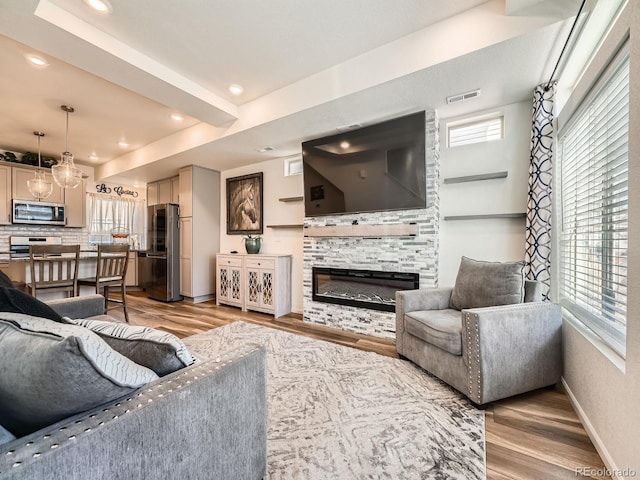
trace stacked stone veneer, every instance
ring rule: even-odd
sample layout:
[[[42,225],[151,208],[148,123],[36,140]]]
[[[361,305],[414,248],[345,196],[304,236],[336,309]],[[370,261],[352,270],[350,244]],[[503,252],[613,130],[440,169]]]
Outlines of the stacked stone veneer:
[[[395,313],[312,301],[312,267],[348,268],[409,273],[420,273],[420,288],[438,286],[438,249],[439,199],[438,195],[439,165],[438,119],[435,111],[426,111],[426,133],[427,209],[420,209],[340,215],[305,218],[305,226],[351,225],[355,219],[361,225],[369,224],[373,225],[407,223],[416,223],[418,227],[417,236],[372,238],[368,237],[305,237],[303,244],[303,317],[305,321],[363,334],[387,338],[395,338]]]

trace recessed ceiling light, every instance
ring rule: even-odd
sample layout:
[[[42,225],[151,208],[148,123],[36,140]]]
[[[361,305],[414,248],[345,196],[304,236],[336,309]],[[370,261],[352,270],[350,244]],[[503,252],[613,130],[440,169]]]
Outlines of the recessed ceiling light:
[[[345,140],[341,142],[340,143],[340,147],[345,150],[349,148],[351,146],[349,142]]]
[[[130,145],[124,140],[122,140],[118,142],[118,145],[122,147],[127,147]]]
[[[95,11],[102,14],[111,13],[113,10],[111,4],[106,0],[84,0],[85,4]]]
[[[362,127],[362,124],[358,123],[354,123],[354,124],[340,126],[336,127],[336,129],[337,131],[342,132],[355,129]]]
[[[233,84],[229,86],[229,90],[233,95],[238,96],[242,94],[244,90],[245,89],[241,86],[237,84]]]
[[[171,113],[171,118],[176,121],[180,121],[184,120],[184,118],[181,114],[177,113],[173,113],[172,115]]]
[[[98,161],[99,159],[99,157],[94,153],[92,153],[89,157],[90,160],[93,161]]]
[[[27,54],[25,56],[30,63],[36,66],[41,67],[45,67],[49,65],[49,64],[46,59],[40,56],[33,54]]]
[[[258,152],[263,153],[271,151],[275,150],[273,149],[275,148],[270,146],[266,146],[258,150]]]

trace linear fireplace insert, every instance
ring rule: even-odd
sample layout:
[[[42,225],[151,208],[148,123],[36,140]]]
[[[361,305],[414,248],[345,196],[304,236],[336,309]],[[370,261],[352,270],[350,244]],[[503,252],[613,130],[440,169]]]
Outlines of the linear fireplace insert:
[[[360,307],[383,311],[395,312],[395,292],[399,290],[411,290],[419,288],[419,273],[387,272],[366,270],[312,267],[312,297],[314,301]]]

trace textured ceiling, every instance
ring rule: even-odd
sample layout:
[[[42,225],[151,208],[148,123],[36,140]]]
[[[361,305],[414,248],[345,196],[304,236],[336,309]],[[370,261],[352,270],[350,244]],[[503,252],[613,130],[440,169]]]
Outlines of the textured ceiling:
[[[114,13],[102,16],[90,12],[81,0],[0,0],[0,59],[7,74],[0,76],[3,114],[0,118],[0,149],[34,150],[33,130],[44,130],[43,152],[54,154],[64,149],[64,115],[59,105],[73,105],[77,111],[70,118],[70,149],[82,163],[90,164],[89,155],[98,154],[96,176],[138,183],[163,178],[192,163],[219,170],[294,154],[303,140],[334,132],[336,127],[355,123],[366,124],[426,108],[438,108],[441,117],[465,114],[529,98],[531,89],[548,76],[562,45],[579,0],[405,0],[396,3],[385,0],[280,0],[272,2],[253,0],[224,1],[110,0]],[[481,87],[481,98],[447,107],[446,96]],[[22,56],[33,51],[49,59],[50,66],[44,69],[28,65]],[[243,85],[246,92],[235,98],[226,89],[231,82]],[[179,124],[168,117],[176,110],[186,117]],[[257,151],[268,144],[276,149],[266,154]],[[130,145],[124,149],[116,143],[125,138]]]

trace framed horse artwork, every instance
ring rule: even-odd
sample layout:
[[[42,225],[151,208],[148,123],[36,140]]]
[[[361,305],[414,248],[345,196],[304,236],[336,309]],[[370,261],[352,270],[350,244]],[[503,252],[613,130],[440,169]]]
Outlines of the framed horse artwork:
[[[263,172],[236,177],[227,178],[226,183],[227,205],[227,234],[234,235],[263,234]]]

